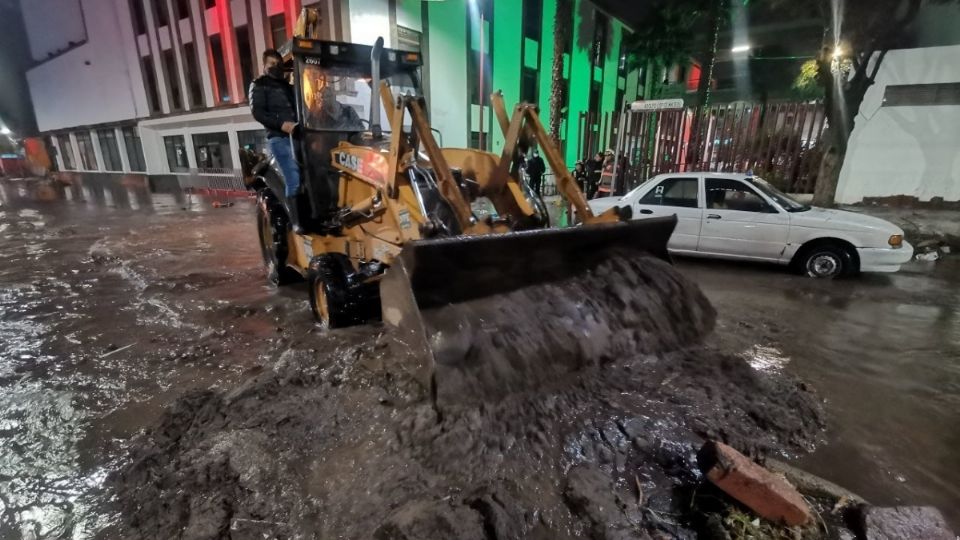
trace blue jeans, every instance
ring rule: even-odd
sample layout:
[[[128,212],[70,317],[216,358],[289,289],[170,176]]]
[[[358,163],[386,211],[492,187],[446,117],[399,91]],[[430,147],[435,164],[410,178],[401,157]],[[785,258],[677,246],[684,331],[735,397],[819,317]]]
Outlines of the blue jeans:
[[[291,146],[289,137],[272,137],[267,140],[270,153],[275,158],[280,169],[284,176],[285,190],[285,195],[288,199],[295,197],[298,191],[300,183],[300,175],[299,166],[296,161]]]

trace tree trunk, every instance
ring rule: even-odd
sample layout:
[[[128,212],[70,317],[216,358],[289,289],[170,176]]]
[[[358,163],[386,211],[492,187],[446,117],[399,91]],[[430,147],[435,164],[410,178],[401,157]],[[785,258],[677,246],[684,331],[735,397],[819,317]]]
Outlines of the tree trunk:
[[[657,70],[657,63],[652,59],[648,59],[644,68],[644,80],[643,99],[648,100],[653,99],[654,77]]]
[[[834,74],[830,72],[829,61],[821,60],[819,68],[821,72],[819,77],[824,89],[824,103],[828,124],[822,139],[824,150],[814,190],[813,204],[819,206],[834,206],[840,173],[847,153],[849,138],[854,127],[855,120],[867,90],[874,83],[867,78],[857,77],[839,85]]]
[[[563,57],[571,41],[573,6],[573,0],[557,0],[554,18],[554,45],[551,76],[551,90],[549,108],[550,114],[549,123],[550,135],[558,149],[561,148],[561,127],[563,111],[566,99],[566,87],[563,75]]]
[[[706,57],[701,72],[701,78],[698,85],[697,105],[702,108],[709,106],[711,84],[714,73],[719,40],[719,36],[725,0],[713,0],[710,12],[712,34],[710,45],[706,51]]]

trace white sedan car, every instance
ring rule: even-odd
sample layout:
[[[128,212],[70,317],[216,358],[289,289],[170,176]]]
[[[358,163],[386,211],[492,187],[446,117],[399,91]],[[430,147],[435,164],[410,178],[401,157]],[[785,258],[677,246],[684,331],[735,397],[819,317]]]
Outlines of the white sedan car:
[[[740,174],[718,173],[676,173],[656,176],[622,197],[607,197],[589,201],[593,212],[602,212],[613,206],[630,206],[633,219],[660,216],[677,215],[678,223],[667,247],[675,254],[740,260],[767,261],[791,266],[811,277],[830,278],[864,272],[895,272],[913,257],[913,247],[903,239],[903,230],[885,220],[851,212],[806,206],[795,201],[760,178]]]

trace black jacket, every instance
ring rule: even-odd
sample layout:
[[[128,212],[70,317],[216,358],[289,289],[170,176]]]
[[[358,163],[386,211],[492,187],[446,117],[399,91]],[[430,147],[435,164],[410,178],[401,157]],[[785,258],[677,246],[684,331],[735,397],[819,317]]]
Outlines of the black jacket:
[[[297,122],[297,117],[293,87],[284,80],[280,80],[262,74],[250,84],[248,99],[252,110],[253,117],[267,129],[267,137],[287,137],[280,127],[285,122]]]
[[[532,178],[538,178],[543,176],[546,171],[544,160],[539,156],[533,156],[528,158],[526,168],[527,174]]]

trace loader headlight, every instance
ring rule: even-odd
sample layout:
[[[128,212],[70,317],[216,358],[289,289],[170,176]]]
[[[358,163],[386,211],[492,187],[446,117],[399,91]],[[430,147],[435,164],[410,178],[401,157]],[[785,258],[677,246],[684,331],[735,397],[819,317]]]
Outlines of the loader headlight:
[[[901,248],[903,244],[903,236],[899,234],[890,236],[888,241],[889,245],[893,248]]]

